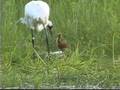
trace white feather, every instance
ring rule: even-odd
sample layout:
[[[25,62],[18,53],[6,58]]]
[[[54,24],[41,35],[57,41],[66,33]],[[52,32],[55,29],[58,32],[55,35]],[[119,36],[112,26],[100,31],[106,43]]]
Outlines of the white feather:
[[[52,25],[52,22],[50,21],[49,20],[50,9],[47,3],[42,1],[31,1],[25,5],[25,10],[24,17],[19,20],[20,21],[22,21],[20,22],[28,26],[29,28],[33,29],[37,29],[38,31],[42,31],[44,29],[43,24],[46,28],[48,24],[49,25]]]

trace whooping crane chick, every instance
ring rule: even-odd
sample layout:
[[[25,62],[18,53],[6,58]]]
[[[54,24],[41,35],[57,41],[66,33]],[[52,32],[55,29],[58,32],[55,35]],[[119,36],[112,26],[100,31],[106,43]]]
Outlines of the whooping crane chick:
[[[59,33],[56,40],[57,45],[59,49],[60,49],[63,53],[65,49],[69,47],[68,46],[67,42],[63,37],[61,33]]]

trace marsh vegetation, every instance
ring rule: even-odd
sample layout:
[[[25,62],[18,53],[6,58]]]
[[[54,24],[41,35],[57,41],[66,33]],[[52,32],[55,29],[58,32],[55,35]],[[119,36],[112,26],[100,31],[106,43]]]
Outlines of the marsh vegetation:
[[[1,6],[0,16],[2,16],[0,24],[0,28],[1,36],[2,43],[0,43],[0,53],[2,57],[0,69],[1,69],[0,74],[0,87],[5,88],[9,87],[30,88],[39,88],[46,87],[50,88],[59,87],[63,88],[65,86],[72,88],[120,88],[120,0],[44,0],[50,5],[51,11],[50,19],[54,22],[54,37],[50,37],[49,41],[51,50],[54,51],[58,50],[55,44],[56,33],[60,32],[63,34],[70,46],[70,47],[67,53],[69,55],[62,58],[54,57],[50,60],[48,60],[41,56],[41,52],[42,53],[46,52],[45,39],[43,34],[44,32],[39,33],[35,32],[36,41],[35,43],[37,52],[41,57],[37,58],[33,60],[32,55],[34,51],[32,48],[31,39],[31,34],[27,27],[21,24],[15,25],[15,23],[18,19],[24,15],[24,5],[31,0],[0,0]]]

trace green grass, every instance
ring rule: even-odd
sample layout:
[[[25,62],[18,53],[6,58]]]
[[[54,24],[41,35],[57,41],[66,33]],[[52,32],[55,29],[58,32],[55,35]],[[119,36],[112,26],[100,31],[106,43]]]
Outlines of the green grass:
[[[9,87],[17,87],[21,88],[24,87],[29,88],[31,84],[33,88],[49,87],[56,87],[64,85],[67,86],[74,86],[80,88],[90,88],[90,84],[94,88],[100,87],[101,88],[111,88],[116,87],[116,88],[120,87],[120,29],[120,0],[43,0],[49,3],[51,9],[51,13],[50,18],[54,24],[54,36],[52,39],[50,36],[50,46],[52,51],[58,50],[55,44],[55,40],[57,33],[61,32],[67,40],[70,47],[67,53],[69,57],[65,56],[63,58],[53,57],[49,60],[45,59],[44,56],[41,56],[42,53],[46,52],[45,37],[42,35],[44,32],[39,33],[35,32],[36,41],[35,43],[38,54],[42,57],[38,57],[34,60],[32,59],[32,55],[34,51],[32,48],[31,39],[31,34],[27,27],[21,24],[15,25],[15,23],[18,19],[24,15],[24,6],[29,0],[7,0],[3,1],[1,0],[1,11],[2,17],[0,26],[2,39],[1,47],[2,55],[2,61],[0,69],[3,71],[0,74],[0,87],[4,88]]]

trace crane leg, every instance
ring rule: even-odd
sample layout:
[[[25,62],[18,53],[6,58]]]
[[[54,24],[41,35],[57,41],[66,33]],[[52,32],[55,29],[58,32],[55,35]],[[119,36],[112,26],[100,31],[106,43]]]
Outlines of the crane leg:
[[[48,35],[47,30],[43,24],[44,27],[46,40],[47,47],[48,55],[49,60],[50,58],[49,57],[50,51],[48,39]]]
[[[32,46],[34,50],[35,48],[35,42],[34,31],[31,29],[32,41]],[[33,51],[33,59],[35,59],[35,53]]]
[[[35,41],[34,32],[31,28],[32,41],[32,45],[34,49],[35,47],[34,46],[35,42],[34,39]]]

